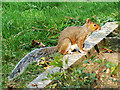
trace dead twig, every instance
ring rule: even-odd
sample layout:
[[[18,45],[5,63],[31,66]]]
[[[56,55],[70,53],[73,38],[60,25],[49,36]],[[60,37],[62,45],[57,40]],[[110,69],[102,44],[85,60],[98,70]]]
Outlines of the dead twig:
[[[22,33],[26,31],[31,31],[29,30],[24,30],[20,32],[13,37],[15,38],[21,34]],[[32,30],[32,29],[31,28],[31,30]]]
[[[15,38],[21,34],[22,33],[26,31],[30,31],[34,29],[35,28],[28,30],[24,30],[15,35],[14,38]],[[39,29],[35,31],[43,30],[47,30],[50,31],[51,29],[52,28],[48,29]]]

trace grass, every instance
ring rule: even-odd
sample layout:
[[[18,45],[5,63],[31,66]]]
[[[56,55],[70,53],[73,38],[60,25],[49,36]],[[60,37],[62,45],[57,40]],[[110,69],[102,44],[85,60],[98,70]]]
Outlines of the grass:
[[[2,88],[8,87],[9,84],[10,86],[10,82],[8,82],[7,77],[11,72],[20,59],[24,57],[27,53],[36,48],[32,46],[32,40],[39,40],[37,41],[42,42],[47,46],[53,46],[57,45],[58,36],[63,29],[68,26],[74,26],[83,25],[86,21],[87,18],[89,18],[97,23],[101,26],[105,23],[109,21],[118,21],[118,3],[116,2],[98,2],[88,2],[90,3],[84,2],[77,3],[73,2],[65,2],[67,3],[59,2],[51,2],[47,3],[35,2],[3,2],[2,5],[2,74],[3,80],[2,84]],[[35,76],[36,76],[40,74],[42,68],[38,66],[38,68],[35,64],[33,65],[31,64],[28,68],[22,75],[15,79],[15,80],[11,82],[16,84],[13,86],[20,87],[26,87],[26,81],[31,82]],[[96,19],[92,17],[96,15]],[[33,74],[33,76],[30,75]]]

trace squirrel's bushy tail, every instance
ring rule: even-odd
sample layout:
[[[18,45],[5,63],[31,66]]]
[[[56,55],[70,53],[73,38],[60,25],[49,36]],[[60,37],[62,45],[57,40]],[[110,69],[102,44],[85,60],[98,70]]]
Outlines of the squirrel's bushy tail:
[[[29,53],[23,58],[21,59],[13,70],[11,74],[9,75],[11,76],[8,76],[9,81],[10,80],[14,79],[14,78],[22,73],[30,63],[35,62],[41,59],[41,57],[49,56],[49,55],[54,53],[57,52],[57,46],[53,46],[55,47],[48,47],[37,49],[34,50]]]

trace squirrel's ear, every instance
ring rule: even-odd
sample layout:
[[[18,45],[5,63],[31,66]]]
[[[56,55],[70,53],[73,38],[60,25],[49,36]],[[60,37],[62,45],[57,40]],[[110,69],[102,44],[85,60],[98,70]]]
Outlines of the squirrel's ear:
[[[91,24],[91,21],[88,17],[86,21],[88,24]]]

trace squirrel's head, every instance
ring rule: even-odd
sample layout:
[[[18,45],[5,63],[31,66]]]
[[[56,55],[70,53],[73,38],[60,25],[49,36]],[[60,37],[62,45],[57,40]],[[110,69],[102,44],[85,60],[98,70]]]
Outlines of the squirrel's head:
[[[92,31],[99,31],[101,28],[99,25],[93,22],[90,22],[92,21],[88,18],[87,17],[86,24],[87,22],[87,27]]]

